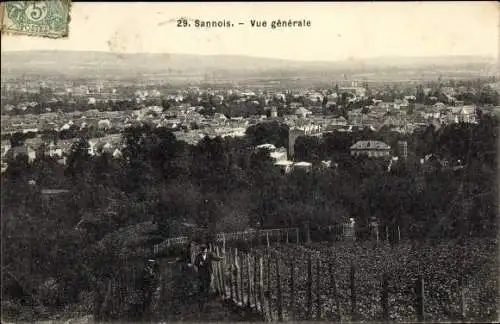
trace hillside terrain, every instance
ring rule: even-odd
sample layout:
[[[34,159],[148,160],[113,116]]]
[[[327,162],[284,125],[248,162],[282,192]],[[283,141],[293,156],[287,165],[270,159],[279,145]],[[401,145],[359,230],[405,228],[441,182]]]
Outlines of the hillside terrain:
[[[464,56],[418,58],[390,57],[370,59],[324,62],[310,62],[232,55],[157,54],[125,54],[106,52],[51,51],[15,51],[1,53],[2,78],[15,78],[22,75],[37,75],[41,76],[62,75],[70,77],[85,76],[104,77],[112,75],[118,78],[151,78],[163,76],[188,78],[198,77],[214,79],[258,77],[313,77],[317,78],[322,76],[345,77],[345,74],[362,79],[414,79],[415,77],[440,75],[447,76],[482,76],[491,75],[498,72],[498,66],[493,58]]]

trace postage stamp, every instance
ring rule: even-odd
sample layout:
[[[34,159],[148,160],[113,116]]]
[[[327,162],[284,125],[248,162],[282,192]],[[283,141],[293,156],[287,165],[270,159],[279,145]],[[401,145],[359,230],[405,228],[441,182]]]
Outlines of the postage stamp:
[[[2,34],[12,34],[54,38],[68,37],[69,28],[71,0],[40,0],[38,1],[7,1],[1,3],[1,10],[0,17]]]

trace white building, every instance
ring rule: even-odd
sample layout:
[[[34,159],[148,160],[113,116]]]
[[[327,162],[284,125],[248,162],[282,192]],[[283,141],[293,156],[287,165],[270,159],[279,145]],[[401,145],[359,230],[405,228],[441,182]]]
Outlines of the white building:
[[[276,146],[272,144],[262,144],[257,146],[256,145],[256,149],[266,149],[271,151],[275,151],[276,150]]]
[[[310,172],[312,169],[312,163],[306,162],[297,162],[293,164],[293,168],[297,170],[303,170],[307,172]]]
[[[274,165],[278,167],[286,174],[290,173],[291,172],[293,167],[293,163],[292,161],[282,160],[274,163]]]
[[[280,150],[278,150],[270,153],[270,157],[276,162],[282,161],[286,161],[287,159],[287,153],[285,149],[283,148]]]

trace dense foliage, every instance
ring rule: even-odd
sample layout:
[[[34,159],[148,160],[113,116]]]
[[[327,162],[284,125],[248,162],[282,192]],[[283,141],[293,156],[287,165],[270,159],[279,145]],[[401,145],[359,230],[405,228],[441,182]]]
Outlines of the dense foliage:
[[[2,253],[3,299],[19,305],[61,308],[71,303],[84,303],[109,269],[117,268],[117,250],[124,254],[140,256],[162,238],[181,234],[186,224],[194,224],[211,232],[239,230],[258,224],[263,227],[296,226],[308,222],[314,227],[340,222],[353,215],[361,225],[372,216],[378,216],[382,223],[400,225],[403,238],[475,236],[495,235],[498,191],[495,184],[498,120],[484,115],[478,125],[458,124],[414,134],[408,138],[409,152],[408,159],[395,165],[391,172],[387,172],[387,161],[351,158],[348,153],[349,145],[361,138],[383,139],[392,144],[399,139],[388,133],[361,133],[349,135],[329,135],[313,145],[305,145],[308,139],[296,142],[296,149],[301,158],[315,163],[326,158],[336,162],[339,167],[325,168],[315,167],[311,173],[295,172],[286,176],[273,167],[273,161],[265,151],[255,151],[254,145],[266,143],[287,147],[286,128],[278,123],[258,125],[249,129],[246,137],[237,139],[205,138],[196,147],[177,141],[173,134],[161,128],[137,127],[127,129],[123,135],[123,159],[114,159],[106,154],[95,157],[88,156],[88,141],[84,137],[74,144],[65,167],[48,158],[39,158],[32,164],[21,158],[11,163],[2,177]],[[419,164],[419,158],[430,153],[455,165],[459,159],[463,169],[443,169],[439,163]],[[45,189],[67,189],[64,193],[50,194]],[[45,309],[40,308],[38,317]]]
[[[268,261],[264,261],[264,288],[271,301],[271,306],[276,316],[278,304],[277,293],[277,276],[276,259],[280,259],[279,266],[284,312],[288,320],[307,320],[311,315],[314,320],[344,320],[378,321],[383,319],[382,297],[383,277],[387,276],[388,292],[389,319],[398,322],[418,321],[416,283],[420,275],[424,280],[424,316],[427,321],[461,321],[464,314],[467,321],[487,322],[497,318],[498,264],[496,253],[497,244],[493,239],[471,239],[466,241],[456,240],[436,242],[428,241],[417,244],[407,241],[395,246],[384,244],[376,246],[370,242],[338,242],[331,244],[315,244],[307,246],[282,245],[271,249],[271,258],[267,259],[266,250],[256,251],[267,260],[271,260],[270,267]],[[308,296],[308,261],[310,256],[312,263],[312,314],[307,314]],[[353,266],[356,300],[355,314],[351,313],[351,273]],[[294,283],[295,317],[291,312],[291,270],[292,260],[294,267]],[[243,264],[242,274],[245,283],[248,279],[246,264]],[[318,295],[321,305],[320,319],[317,316]],[[461,310],[462,298],[463,293],[464,308]]]

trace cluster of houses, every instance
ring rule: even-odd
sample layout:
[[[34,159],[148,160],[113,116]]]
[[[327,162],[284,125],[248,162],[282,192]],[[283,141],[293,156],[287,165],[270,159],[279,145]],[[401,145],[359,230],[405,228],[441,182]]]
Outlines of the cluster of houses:
[[[203,116],[197,111],[197,107],[183,104],[165,112],[161,106],[152,106],[133,111],[128,115],[119,114],[115,112],[101,112],[92,110],[81,113],[74,113],[70,115],[71,119],[67,121],[60,127],[55,129],[60,131],[76,127],[81,130],[91,123],[101,130],[108,130],[119,121],[121,129],[143,123],[149,123],[158,127],[165,127],[173,131],[177,138],[193,145],[206,136],[213,138],[217,136],[226,137],[243,137],[248,127],[268,119],[273,120],[279,120],[290,127],[289,138],[289,146],[285,155],[293,156],[295,140],[301,136],[320,136],[324,133],[332,130],[350,132],[361,127],[376,130],[373,125],[368,125],[354,117],[356,112],[350,112],[350,116],[354,119],[349,121],[342,117],[316,116],[303,107],[297,108],[294,114],[278,117],[255,116],[251,118],[228,118],[222,114],[217,113],[210,117]],[[444,121],[453,122],[475,122],[475,112],[474,107],[443,107],[436,105],[437,112],[425,112],[426,125],[434,120],[439,127]],[[117,158],[121,157],[121,149],[118,145],[120,134],[90,140],[89,154],[96,155],[106,152]],[[29,161],[33,161],[42,142],[39,136],[33,139],[28,139],[22,147],[10,148],[10,154],[5,148],[11,145],[2,141],[2,161],[14,158],[21,154],[28,155]],[[390,148],[387,144],[375,141],[356,142],[351,149],[351,154],[356,156],[365,155],[372,157],[389,157]],[[68,140],[55,143],[46,143],[47,155],[58,158],[61,163],[65,163],[65,157],[68,153],[73,141]],[[276,159],[275,163],[288,173],[292,168],[311,169],[310,163],[302,161],[298,162],[292,162],[283,158],[283,152],[272,149],[272,157]],[[377,127],[392,126],[392,130],[398,130],[408,132],[414,130],[418,125],[411,126],[408,122],[403,123],[397,116],[388,116],[382,125]],[[38,122],[49,127],[54,124],[54,120],[62,117],[56,113],[38,115]],[[382,111],[388,111],[384,105]]]
[[[156,89],[149,90],[139,89],[129,95],[134,110],[132,114],[128,111],[100,111],[92,109],[92,105],[107,97],[117,101],[118,92],[115,88],[105,89],[100,83],[93,87],[83,85],[67,88],[61,93],[75,97],[86,97],[91,109],[87,111],[70,113],[48,112],[40,115],[2,116],[2,133],[19,131],[24,132],[50,129],[63,130],[73,126],[81,129],[91,127],[106,129],[113,128],[122,129],[135,120],[149,121],[156,125],[162,124],[211,124],[216,127],[228,126],[214,123],[216,119],[205,118],[198,113],[204,109],[200,104],[203,100],[209,100],[213,106],[229,102],[242,103],[253,101],[257,104],[263,103],[272,118],[278,118],[277,108],[273,106],[277,99],[285,102],[286,97],[291,97],[293,101],[288,103],[292,113],[285,118],[294,117],[301,119],[324,119],[323,126],[346,129],[350,126],[366,125],[376,130],[384,126],[392,127],[394,131],[411,133],[415,125],[426,123],[435,123],[439,125],[451,123],[466,122],[471,123],[475,122],[475,108],[456,101],[452,105],[436,102],[431,106],[412,104],[416,96],[406,95],[389,103],[374,98],[368,106],[366,100],[367,89],[354,82],[350,86],[337,88],[333,93],[329,90],[304,90],[284,91],[260,90],[256,91],[232,89],[216,90],[204,90],[194,87],[168,95]],[[363,102],[360,108],[349,110],[346,119],[325,115],[329,108],[339,105],[339,95],[341,94],[349,93],[348,102]],[[27,109],[38,104],[37,102],[22,102],[16,107],[10,104],[4,105],[3,110]],[[172,104],[168,112],[161,112],[161,107],[148,105],[148,98],[158,103],[164,99]],[[412,113],[408,114],[410,107],[414,107]]]
[[[407,159],[408,155],[408,145],[406,141],[399,141],[397,154],[392,150],[391,146],[382,141],[374,140],[360,140],[353,144],[349,149],[350,155],[354,157],[367,157],[377,159],[382,159],[387,162],[387,172],[391,171],[395,165]],[[307,173],[311,171],[313,167],[312,163],[305,161],[294,161],[293,155],[290,155],[290,151],[283,147],[278,148],[272,144],[261,144],[256,147],[256,150],[265,150],[269,152],[269,156],[273,159],[273,164],[284,174],[289,174],[295,171],[301,170]],[[464,167],[460,161],[456,161],[452,162],[432,154],[429,154],[419,160],[423,171],[440,170],[451,170],[456,171]],[[328,160],[324,160],[317,166],[324,169],[331,168],[337,169],[338,163]]]
[[[408,134],[420,125],[424,125],[433,124],[438,127],[449,124],[456,123],[476,123],[476,106],[448,106],[442,103],[437,103],[432,106],[428,106],[418,105],[412,113],[408,115],[408,108],[407,103],[400,104],[380,102],[366,107],[352,110],[348,112],[349,125],[366,125],[374,129],[379,129],[383,127],[387,127],[396,132]]]
[[[438,128],[445,124],[454,123],[476,123],[476,110],[474,106],[457,105],[453,106],[438,102],[430,106],[412,104],[415,96],[405,96],[392,102],[372,99],[372,104],[348,111],[346,116],[325,113],[325,106],[337,104],[338,96],[337,92],[328,94],[323,91],[304,90],[295,93],[270,91],[261,92],[233,90],[201,91],[195,87],[164,98],[173,103],[168,110],[156,105],[147,106],[139,103],[148,98],[157,98],[161,96],[161,92],[157,90],[139,90],[133,93],[139,104],[135,110],[123,111],[101,111],[94,109],[64,113],[52,112],[36,115],[10,116],[2,116],[2,135],[17,132],[29,132],[38,133],[37,137],[27,140],[22,147],[4,149],[10,145],[2,141],[2,162],[23,153],[32,161],[40,153],[38,148],[42,146],[40,133],[48,130],[60,132],[73,130],[76,137],[81,131],[92,130],[92,136],[105,136],[90,140],[90,154],[97,155],[106,152],[117,158],[121,158],[121,147],[116,139],[123,130],[134,125],[146,124],[171,130],[178,139],[194,145],[206,136],[211,137],[243,137],[248,127],[267,120],[279,121],[289,126],[289,143],[285,156],[293,157],[295,140],[301,136],[320,136],[327,131],[350,132],[362,129],[376,131],[385,128],[404,134],[410,134],[416,130],[431,124]],[[229,118],[220,112],[209,116],[200,113],[205,107],[184,102],[185,96],[194,96],[202,100],[209,98],[214,103],[222,102],[230,96],[242,101],[255,100],[257,104],[261,95],[265,97],[265,109],[269,110],[269,116],[257,115],[246,118],[240,117]],[[356,142],[351,149],[351,154],[357,156],[386,157],[390,155],[390,148],[387,144],[375,141]],[[46,150],[43,154],[59,158],[62,164],[74,140],[70,139],[62,141],[43,143]],[[283,148],[270,150],[277,165],[287,172],[293,168],[302,168],[307,170],[311,167],[309,162],[292,162],[283,157]],[[357,101],[366,99],[366,89],[354,83],[350,86],[339,88],[339,92],[349,93],[349,101]],[[278,116],[278,108],[274,105],[267,106],[277,98],[284,101],[288,95],[303,101],[289,103],[290,112],[283,116]],[[99,88],[93,89],[87,87],[78,90],[80,94],[89,97],[100,95],[116,96],[117,91],[106,92]],[[408,113],[411,105],[413,112]],[[307,104],[308,109],[304,105],[304,99]]]
[[[31,138],[26,140],[18,146],[12,147],[10,140],[1,140],[1,150],[2,172],[6,170],[9,162],[15,160],[21,156],[27,157],[27,163],[32,163],[41,156],[46,156],[50,157],[59,163],[65,165],[73,145],[77,139],[53,141],[46,143],[40,138]],[[99,156],[103,154],[108,154],[115,158],[121,158],[123,148],[121,134],[107,136],[102,138],[93,138],[88,141],[89,145],[88,152],[90,156]]]
[[[301,170],[309,173],[313,167],[312,163],[305,161],[293,161],[293,156],[290,151],[283,147],[277,148],[272,144],[261,144],[256,147],[257,150],[265,150],[269,152],[269,156],[273,159],[273,164],[281,170],[283,174],[288,174],[295,170]],[[388,171],[390,171],[394,163],[398,162],[399,158],[391,156],[391,147],[382,141],[368,140],[361,140],[363,141],[358,141],[350,147],[350,156],[357,157],[363,156],[373,158],[389,158]],[[326,160],[320,162],[320,167],[325,168],[337,167],[338,165],[330,160]],[[401,146],[400,151],[403,158],[407,158],[407,145],[406,141],[402,141],[398,144]]]

